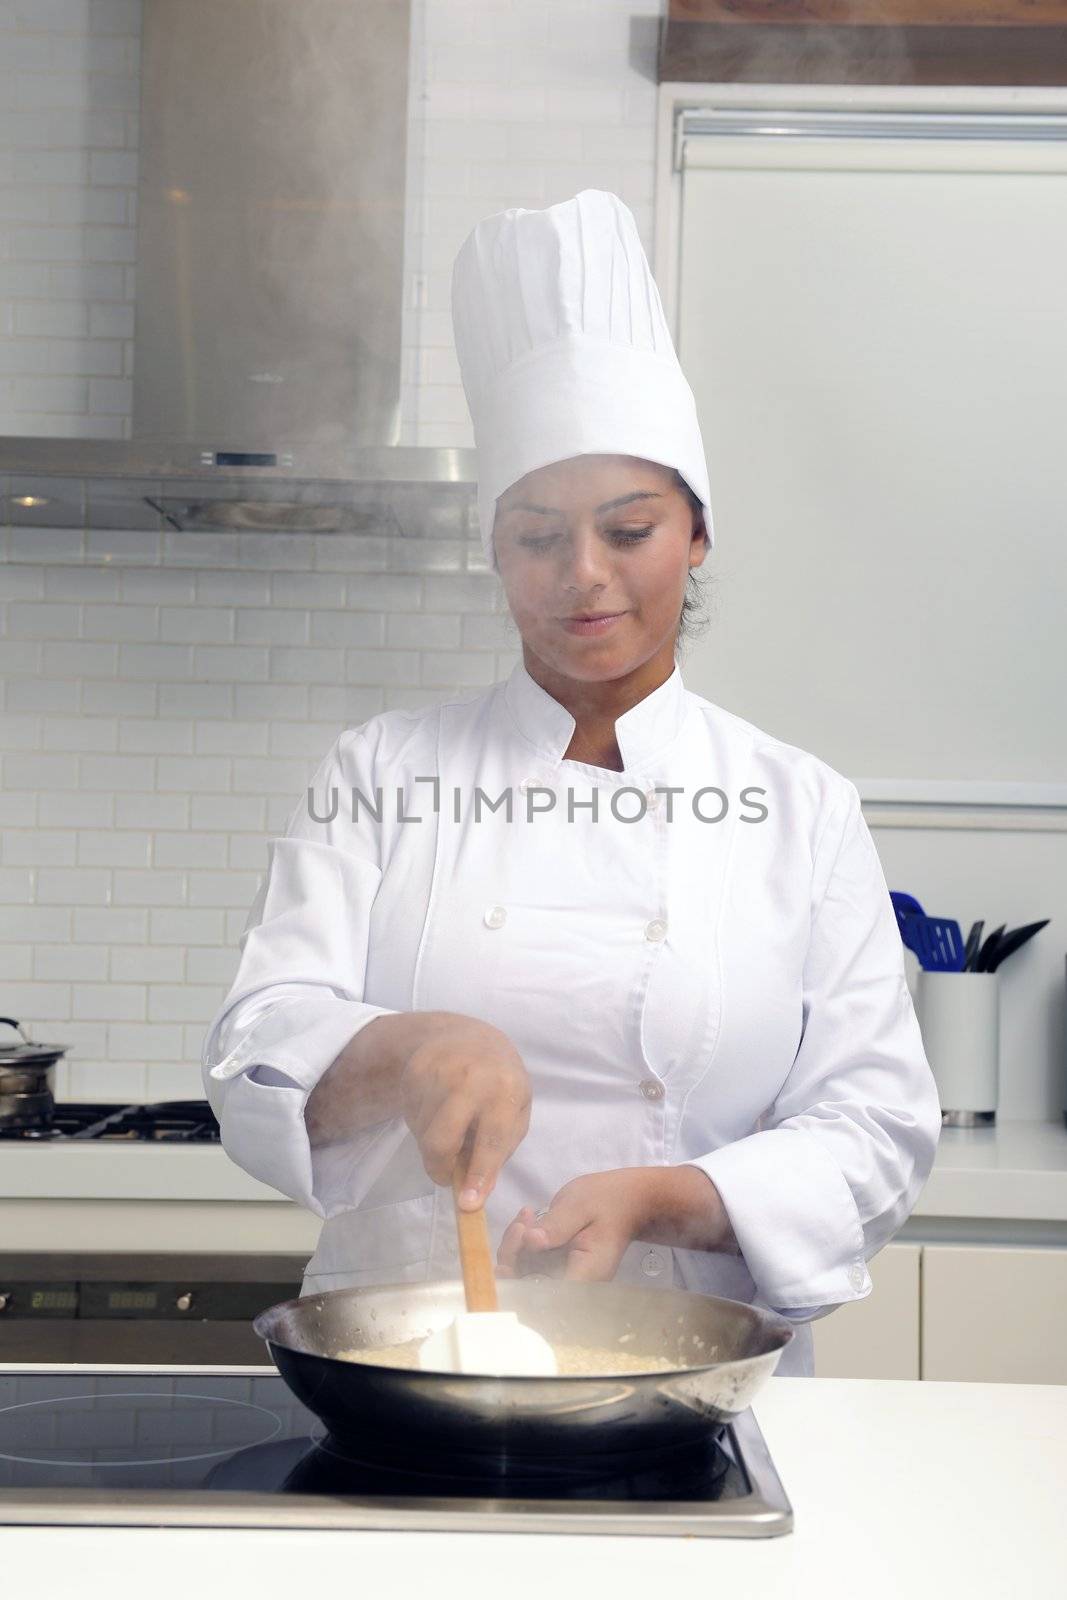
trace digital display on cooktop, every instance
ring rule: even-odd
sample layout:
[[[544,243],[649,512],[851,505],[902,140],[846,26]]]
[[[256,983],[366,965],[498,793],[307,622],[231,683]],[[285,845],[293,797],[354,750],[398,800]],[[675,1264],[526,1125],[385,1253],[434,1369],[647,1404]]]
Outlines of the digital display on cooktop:
[[[443,1496],[461,1499],[506,1494],[545,1499],[707,1503],[746,1496],[750,1491],[732,1429],[710,1430],[706,1443],[695,1449],[605,1464],[576,1481],[553,1463],[524,1463],[519,1473],[497,1459],[466,1466],[458,1476],[454,1460],[402,1459],[395,1442],[376,1440],[370,1428],[363,1439],[339,1444],[275,1374],[250,1375],[121,1373],[51,1374],[0,1374],[0,1524],[4,1490],[192,1490],[284,1495]]]

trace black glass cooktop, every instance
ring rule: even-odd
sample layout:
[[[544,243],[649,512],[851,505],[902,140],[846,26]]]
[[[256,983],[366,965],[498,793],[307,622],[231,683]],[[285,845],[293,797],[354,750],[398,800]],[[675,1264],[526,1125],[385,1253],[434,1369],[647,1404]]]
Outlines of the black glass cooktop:
[[[401,1441],[366,1440],[356,1445],[335,1441],[274,1373],[56,1372],[26,1369],[0,1373],[0,1522],[171,1522],[188,1525],[487,1527],[579,1531],[779,1533],[792,1526],[789,1508],[751,1411],[686,1450],[607,1460],[575,1472],[573,1462],[513,1463],[500,1457],[469,1462],[404,1458]]]

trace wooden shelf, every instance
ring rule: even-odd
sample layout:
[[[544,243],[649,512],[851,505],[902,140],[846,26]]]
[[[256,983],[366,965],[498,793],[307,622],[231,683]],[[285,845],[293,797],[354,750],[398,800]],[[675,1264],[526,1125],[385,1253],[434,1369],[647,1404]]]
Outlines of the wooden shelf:
[[[661,36],[659,81],[1051,86],[1067,84],[1067,0],[670,0]]]

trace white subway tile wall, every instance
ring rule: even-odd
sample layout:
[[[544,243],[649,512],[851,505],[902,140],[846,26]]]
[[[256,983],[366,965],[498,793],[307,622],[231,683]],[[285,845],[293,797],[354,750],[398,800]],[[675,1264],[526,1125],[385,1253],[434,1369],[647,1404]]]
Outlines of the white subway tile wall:
[[[133,363],[141,0],[13,0],[0,6],[0,350],[0,432],[24,436],[121,439],[129,438]]]
[[[402,442],[430,446],[468,445],[472,439],[451,332],[450,279],[455,252],[478,219],[509,206],[539,208],[564,200],[586,186],[611,189],[629,205],[651,256],[654,189],[657,50],[662,0],[413,0],[409,140],[408,218],[405,254],[408,281],[403,336]]]
[[[381,539],[387,567],[400,566],[403,547],[426,542],[459,549],[454,571],[427,574],[340,571],[330,535],[301,537],[299,554],[313,570],[245,571],[224,566],[232,549],[220,540],[219,566],[209,564],[211,535],[198,536],[198,565],[174,569],[154,532],[128,535],[156,565],[107,564],[82,529],[80,562],[68,538],[61,567],[29,560],[29,541],[12,554],[12,533],[40,534],[47,548],[50,529],[0,529],[0,627],[4,652],[0,702],[0,1013],[18,1017],[36,1036],[72,1047],[56,1079],[61,1098],[140,1099],[200,1096],[198,1057],[204,1029],[233,978],[240,934],[265,866],[267,838],[280,831],[337,734],[382,709],[425,705],[501,679],[518,658],[518,638],[496,578],[482,570],[470,487],[422,490],[430,523],[446,504],[466,538],[424,540],[397,532]],[[164,643],[179,618],[191,638],[264,640],[258,645]],[[408,491],[407,526],[419,521]]]
[[[198,1062],[205,1026],[233,977],[240,934],[266,859],[266,841],[286,820],[336,733],[385,708],[422,706],[499,681],[518,659],[518,638],[477,538],[471,494],[444,489],[406,496],[401,536],[392,520],[359,535],[176,533],[110,527],[89,509],[85,526],[0,529],[0,1010],[72,1050],[56,1076],[60,1097],[123,1100],[200,1096]],[[401,444],[467,446],[473,442],[450,331],[449,280],[454,253],[475,221],[505,206],[544,207],[587,187],[610,187],[628,202],[649,248],[653,192],[656,41],[661,0],[413,0]],[[0,4],[0,77],[7,92],[0,118],[0,433],[122,437],[131,374],[140,0],[32,0]]]

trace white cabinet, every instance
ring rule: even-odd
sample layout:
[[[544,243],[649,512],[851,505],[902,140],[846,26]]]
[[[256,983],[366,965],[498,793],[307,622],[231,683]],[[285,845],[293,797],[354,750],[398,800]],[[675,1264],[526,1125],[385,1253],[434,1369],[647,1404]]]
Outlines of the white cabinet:
[[[1067,1383],[1067,1248],[934,1244],[922,1246],[922,1375],[923,1379],[994,1382]]]
[[[920,1276],[921,1245],[891,1242],[868,1263],[874,1289],[864,1300],[848,1303],[812,1323],[816,1377],[919,1378]]]
[[[865,1300],[846,1304],[812,1324],[816,1377],[887,1377],[954,1381],[1067,1383],[1067,1247],[976,1244],[926,1244],[893,1241],[869,1263],[874,1289]]]

